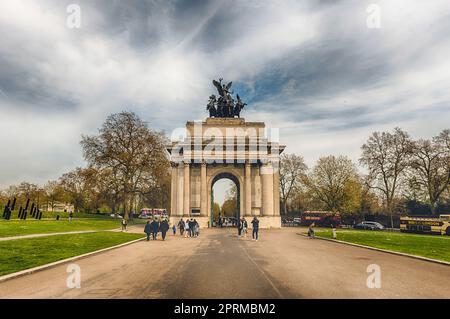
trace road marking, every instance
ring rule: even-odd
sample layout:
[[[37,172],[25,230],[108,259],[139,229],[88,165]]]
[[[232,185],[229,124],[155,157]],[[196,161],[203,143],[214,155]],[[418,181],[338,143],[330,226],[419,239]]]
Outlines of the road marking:
[[[239,242],[239,245],[242,249],[251,262],[252,262],[261,273],[263,276],[269,283],[281,299],[284,299],[284,297],[277,287],[275,285],[272,280],[268,277],[264,270],[259,266],[249,254],[248,252],[243,245]]]

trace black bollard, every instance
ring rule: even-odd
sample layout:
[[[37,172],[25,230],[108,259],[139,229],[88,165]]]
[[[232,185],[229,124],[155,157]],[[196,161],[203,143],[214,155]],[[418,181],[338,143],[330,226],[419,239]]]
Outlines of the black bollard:
[[[13,202],[10,208],[10,211],[14,211],[16,202],[16,197],[14,197],[13,200]]]
[[[5,218],[7,211],[10,205],[10,201],[8,198],[8,201],[5,207],[4,208],[3,214],[2,217]]]
[[[5,218],[7,219],[5,220],[10,220],[11,216],[11,210],[12,209],[8,208]]]

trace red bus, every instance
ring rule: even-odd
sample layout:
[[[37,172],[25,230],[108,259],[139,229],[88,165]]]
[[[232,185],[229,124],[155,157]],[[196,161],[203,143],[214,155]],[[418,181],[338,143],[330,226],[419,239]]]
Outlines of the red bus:
[[[339,212],[325,211],[305,211],[300,215],[301,225],[304,226],[308,226],[314,222],[316,226],[323,227],[329,227],[332,225],[338,227],[341,223],[341,216]]]

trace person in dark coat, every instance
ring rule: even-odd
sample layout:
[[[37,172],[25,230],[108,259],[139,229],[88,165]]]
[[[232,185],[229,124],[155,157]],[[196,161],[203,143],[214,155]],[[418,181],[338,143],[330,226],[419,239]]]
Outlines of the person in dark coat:
[[[160,226],[160,230],[162,235],[162,239],[165,240],[166,234],[169,229],[169,225],[167,220],[165,218],[162,222],[161,220]]]
[[[191,218],[188,223],[189,227],[189,237],[193,237],[194,232],[194,228],[195,224],[192,218]]]
[[[237,223],[236,223],[238,231],[238,236],[240,237],[242,232],[242,228],[241,225],[242,227],[241,220],[239,219],[237,219]]]
[[[259,223],[259,221],[256,216],[255,216],[252,221],[252,239],[258,241]]]
[[[182,236],[184,232],[185,228],[185,222],[182,217],[178,224],[179,229],[180,231],[180,235]]]
[[[144,228],[144,232],[146,233],[147,237],[147,241],[151,240],[150,239],[150,236],[152,232],[152,227],[150,221],[147,221],[147,222]]]
[[[159,224],[157,220],[155,219],[154,219],[151,224],[152,236],[153,240],[156,240],[157,238],[157,234],[159,230]]]

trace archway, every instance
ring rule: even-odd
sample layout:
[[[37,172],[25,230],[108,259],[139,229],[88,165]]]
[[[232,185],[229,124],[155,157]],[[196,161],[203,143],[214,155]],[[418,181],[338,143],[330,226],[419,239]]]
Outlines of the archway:
[[[210,225],[218,226],[222,223],[217,223],[220,217],[222,221],[226,220],[225,226],[236,222],[240,217],[240,207],[241,203],[240,198],[240,182],[236,176],[227,172],[223,172],[218,174],[212,179],[210,192],[211,196],[210,207],[211,207],[210,216]],[[221,192],[220,197],[217,202],[215,199],[216,192]],[[218,212],[219,207],[220,211]]]

